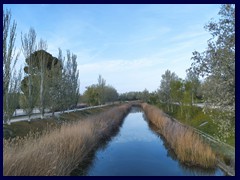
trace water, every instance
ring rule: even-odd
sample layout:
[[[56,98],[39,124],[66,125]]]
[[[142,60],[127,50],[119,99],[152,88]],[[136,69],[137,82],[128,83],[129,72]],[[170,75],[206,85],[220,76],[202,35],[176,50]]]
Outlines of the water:
[[[167,148],[164,141],[156,132],[156,127],[145,120],[144,114],[139,109],[133,108],[132,110],[125,119],[121,128],[112,139],[104,144],[89,156],[73,174],[74,175],[103,176],[129,176],[133,175],[138,176],[172,176],[205,175],[203,176],[210,175],[221,176],[225,174],[219,169],[204,170],[199,168],[185,166],[177,160],[173,152]]]

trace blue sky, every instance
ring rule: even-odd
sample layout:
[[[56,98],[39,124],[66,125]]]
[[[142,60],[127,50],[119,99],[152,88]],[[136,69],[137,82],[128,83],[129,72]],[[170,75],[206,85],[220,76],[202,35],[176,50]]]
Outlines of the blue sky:
[[[80,74],[80,93],[84,92],[86,86],[97,83],[98,74],[101,74],[107,83],[115,87],[119,93],[130,91],[142,91],[146,88],[150,91],[154,91],[159,87],[161,79],[161,75],[168,69],[176,73],[180,78],[185,78],[186,74],[186,69],[190,68],[192,52],[196,50],[203,51],[207,46],[207,40],[211,37],[209,33],[204,30],[203,26],[210,21],[211,18],[217,19],[220,6],[215,4],[197,5],[165,5],[161,4],[133,5],[34,5],[4,5],[4,9],[11,9],[12,17],[17,23],[17,34],[16,47],[20,48],[20,41],[21,32],[27,33],[31,26],[36,30],[38,42],[40,38],[47,40],[48,46],[48,52],[57,57],[59,47],[64,51],[68,50],[77,55],[78,66]],[[21,54],[17,67],[23,66],[25,61]]]

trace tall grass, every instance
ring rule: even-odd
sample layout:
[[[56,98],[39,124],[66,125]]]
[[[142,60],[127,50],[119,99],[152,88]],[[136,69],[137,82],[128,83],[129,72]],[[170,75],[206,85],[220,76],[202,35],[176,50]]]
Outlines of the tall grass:
[[[111,134],[120,124],[130,108],[130,105],[123,105],[111,109],[96,116],[85,119],[74,124],[68,125],[66,124],[61,126],[61,128],[53,130],[50,132],[46,132],[44,135],[38,136],[31,135],[23,139],[4,140],[3,163],[3,172],[5,176],[20,176],[29,176],[27,175],[36,176],[42,175],[47,176],[51,175],[58,176],[69,175],[87,155],[92,150],[105,138],[108,138]]]
[[[214,153],[211,149],[209,145],[204,142],[201,137],[190,128],[168,118],[161,110],[154,106],[143,103],[142,107],[147,117],[152,123],[158,127],[159,133],[163,135],[166,140],[175,153],[178,159],[182,162],[189,165],[193,165],[200,166],[206,168],[212,168],[216,166],[216,157]]]

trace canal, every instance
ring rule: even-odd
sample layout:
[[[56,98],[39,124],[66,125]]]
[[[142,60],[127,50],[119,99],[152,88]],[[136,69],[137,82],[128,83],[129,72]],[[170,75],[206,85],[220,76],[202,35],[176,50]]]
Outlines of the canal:
[[[218,168],[214,169],[203,169],[196,167],[190,167],[180,163],[176,158],[173,152],[168,147],[164,139],[157,132],[156,127],[148,122],[140,108],[133,107],[130,112],[125,118],[122,125],[112,138],[101,145],[96,151],[92,152],[89,156],[71,175],[103,176],[196,176],[202,175],[207,176],[222,176],[226,174]]]

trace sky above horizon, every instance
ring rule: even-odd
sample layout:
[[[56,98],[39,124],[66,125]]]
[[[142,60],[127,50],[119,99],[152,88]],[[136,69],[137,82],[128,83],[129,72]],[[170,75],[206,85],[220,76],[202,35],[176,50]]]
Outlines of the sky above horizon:
[[[197,4],[193,5],[181,4],[174,5],[158,4],[124,5],[102,4],[94,5],[80,4],[69,5],[65,4],[59,5],[54,4],[32,5],[23,4],[9,5],[4,4],[2,8],[11,10],[12,17],[17,23],[17,32],[16,47],[20,50],[21,42],[21,33],[27,33],[30,27],[35,28],[37,35],[37,42],[41,38],[47,41],[48,47],[47,51],[57,58],[58,54],[58,48],[62,49],[66,57],[66,49],[77,55],[77,59],[80,76],[80,91],[81,95],[85,91],[86,87],[97,83],[98,76],[100,73],[107,83],[116,88],[119,93],[134,91],[143,91],[145,88],[151,92],[159,89],[162,74],[168,69],[184,79],[186,75],[186,69],[190,68],[191,62],[192,52],[196,50],[202,52],[207,46],[207,41],[212,36],[204,29],[204,25],[208,23],[212,18],[216,20],[219,18],[217,14],[220,9],[220,4]],[[24,66],[25,60],[21,53],[17,67]]]

